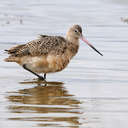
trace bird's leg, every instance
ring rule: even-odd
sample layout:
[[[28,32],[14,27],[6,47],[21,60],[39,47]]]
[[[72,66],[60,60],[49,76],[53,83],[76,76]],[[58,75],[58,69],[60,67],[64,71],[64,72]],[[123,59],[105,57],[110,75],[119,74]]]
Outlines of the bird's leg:
[[[32,71],[26,67],[26,64],[24,64],[23,67],[24,69],[30,72],[35,75],[41,80],[45,80],[44,77],[41,76]]]
[[[46,80],[46,72],[44,75],[44,80]]]

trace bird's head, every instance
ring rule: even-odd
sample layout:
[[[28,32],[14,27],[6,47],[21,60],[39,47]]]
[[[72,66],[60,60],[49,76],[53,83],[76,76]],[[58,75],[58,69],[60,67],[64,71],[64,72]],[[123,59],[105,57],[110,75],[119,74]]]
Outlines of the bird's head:
[[[71,38],[78,39],[80,39],[82,35],[82,28],[78,25],[73,25],[69,30],[67,33],[67,36]]]
[[[94,46],[90,44],[88,40],[85,40],[87,39],[83,36],[82,31],[82,29],[80,25],[73,25],[69,30],[67,33],[67,39],[72,40],[76,40],[80,39],[88,45],[94,50],[102,56],[104,55],[98,51]]]

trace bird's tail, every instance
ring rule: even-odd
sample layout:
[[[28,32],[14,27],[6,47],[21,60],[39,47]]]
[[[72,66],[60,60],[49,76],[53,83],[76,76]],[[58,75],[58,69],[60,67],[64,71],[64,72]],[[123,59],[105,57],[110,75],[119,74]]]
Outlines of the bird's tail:
[[[19,62],[19,58],[18,57],[14,57],[10,56],[10,57],[4,59],[4,61],[9,62]]]

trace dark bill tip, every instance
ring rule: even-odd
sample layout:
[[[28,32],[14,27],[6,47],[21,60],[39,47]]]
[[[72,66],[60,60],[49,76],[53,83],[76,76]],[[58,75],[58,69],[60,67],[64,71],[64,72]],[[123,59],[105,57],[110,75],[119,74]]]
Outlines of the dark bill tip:
[[[102,56],[104,55],[98,51],[94,46],[90,45],[90,47]]]
[[[95,51],[101,55],[102,56],[104,55],[98,51],[95,47],[88,42],[88,40],[86,40],[83,36],[83,34],[81,38],[81,39],[88,45]]]

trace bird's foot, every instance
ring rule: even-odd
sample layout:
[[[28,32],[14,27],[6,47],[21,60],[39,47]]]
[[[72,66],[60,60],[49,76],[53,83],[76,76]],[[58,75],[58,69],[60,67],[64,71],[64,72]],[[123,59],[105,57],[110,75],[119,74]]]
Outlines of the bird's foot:
[[[38,80],[45,81],[44,77],[40,76],[39,75]]]
[[[39,83],[40,82],[44,82],[44,86],[47,86],[47,84],[46,82],[45,84],[46,80],[44,77],[40,76],[38,78]],[[40,83],[39,85],[41,85]]]

